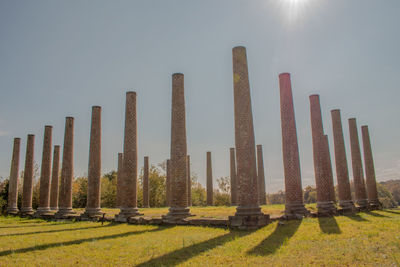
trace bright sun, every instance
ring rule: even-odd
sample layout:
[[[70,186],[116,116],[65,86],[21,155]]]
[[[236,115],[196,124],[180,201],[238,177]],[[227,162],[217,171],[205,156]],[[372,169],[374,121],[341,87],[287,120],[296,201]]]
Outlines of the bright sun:
[[[301,17],[310,4],[311,4],[312,0],[281,0],[281,5],[290,23],[294,23],[298,21]]]

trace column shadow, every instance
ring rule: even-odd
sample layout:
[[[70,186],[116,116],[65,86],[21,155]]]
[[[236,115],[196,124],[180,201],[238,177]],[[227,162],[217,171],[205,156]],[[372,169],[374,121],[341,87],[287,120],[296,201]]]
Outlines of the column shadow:
[[[393,211],[389,210],[380,210],[380,211],[394,214],[400,215],[400,212]]]
[[[389,218],[389,216],[379,214],[372,211],[366,211],[365,213],[372,216],[376,217],[385,218],[383,217]]]
[[[86,239],[81,239],[69,241],[54,243],[39,245],[19,249],[11,250],[0,251],[0,257],[7,256],[11,254],[17,254],[24,253],[41,250],[45,250],[49,248],[60,247],[81,244],[87,242],[91,242],[94,240],[103,240],[112,239],[130,236],[133,235],[137,235],[150,232],[154,232],[163,230],[168,228],[170,227],[158,227],[158,228],[147,230],[137,231],[133,231],[117,234],[105,236],[85,238]]]
[[[11,226],[0,226],[0,229],[20,228],[24,228],[41,227],[46,227],[57,226],[71,224],[75,222],[61,222],[63,223],[49,224],[44,224],[38,223],[34,224],[22,225],[14,225],[14,224]]]
[[[319,226],[322,232],[328,234],[341,234],[342,232],[335,218],[333,217],[318,217]]]
[[[360,222],[366,222],[370,221],[366,219],[357,214],[353,214],[351,215],[343,215],[346,217],[352,220]]]
[[[149,260],[143,263],[136,265],[136,267],[155,266],[175,266],[188,260],[202,253],[215,248],[229,242],[252,233],[252,231],[232,231],[228,233],[196,244],[195,244],[176,250],[164,255]]]
[[[251,254],[255,255],[264,256],[269,255],[274,253],[290,239],[297,231],[299,227],[303,220],[293,220],[288,222],[284,225],[277,225],[273,233],[271,234],[254,248],[250,250],[247,254]]]

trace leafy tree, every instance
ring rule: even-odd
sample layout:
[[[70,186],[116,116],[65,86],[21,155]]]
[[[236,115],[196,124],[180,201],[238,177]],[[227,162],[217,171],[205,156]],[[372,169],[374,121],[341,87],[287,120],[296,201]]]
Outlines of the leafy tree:
[[[88,181],[87,177],[79,177],[75,179],[74,180],[72,185],[73,203],[73,207],[76,208],[85,208],[87,203],[87,191]]]

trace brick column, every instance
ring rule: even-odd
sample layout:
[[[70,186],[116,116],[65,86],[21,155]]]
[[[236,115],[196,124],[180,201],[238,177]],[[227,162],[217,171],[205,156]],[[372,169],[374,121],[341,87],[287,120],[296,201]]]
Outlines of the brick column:
[[[192,205],[191,196],[191,179],[190,162],[190,157],[188,154],[187,159],[187,180],[188,190],[187,188],[188,192],[188,206],[190,207]]]
[[[328,137],[327,135],[323,135],[322,139],[323,143],[323,153],[324,157],[323,164],[324,176],[327,177],[328,184],[329,188],[329,200],[333,202],[334,203],[336,203],[336,199],[335,192],[333,176],[332,165],[330,154],[329,142]],[[336,209],[335,207],[335,211],[337,211]]]
[[[123,181],[123,174],[122,170],[123,166],[123,153],[118,153],[118,157],[117,178],[117,185],[116,202],[116,206],[117,208],[121,208],[121,200],[123,192],[123,186],[124,188]]]
[[[101,164],[101,106],[93,106],[92,109],[91,127],[90,138],[89,156],[88,177],[87,204],[83,217],[91,218],[96,217],[102,217],[101,206]]]
[[[328,157],[330,162],[329,148],[324,136],[322,118],[319,95],[312,95],[309,97],[310,101],[311,127],[312,131],[313,155],[315,176],[317,193],[317,205],[318,213],[322,215],[330,215],[336,213],[336,208],[332,199],[331,192],[334,191],[332,180],[332,172],[331,168],[328,163]]]
[[[232,206],[236,206],[238,202],[237,195],[238,197],[237,190],[237,180],[236,169],[236,165],[235,148],[230,148],[230,173],[231,193],[231,204]]]
[[[27,144],[25,162],[24,177],[23,186],[22,199],[22,203],[20,213],[22,215],[32,215],[34,212],[32,208],[33,181],[34,155],[34,141],[35,137],[33,134],[29,134],[27,140]]]
[[[169,159],[167,159],[166,164],[166,206],[171,206],[171,164]]]
[[[171,151],[170,158],[172,183],[171,184],[171,206],[168,214],[163,218],[167,220],[179,220],[188,216],[190,216],[190,209],[188,208],[187,181],[187,153],[186,130],[185,100],[184,93],[184,75],[180,73],[176,73],[172,75],[172,101],[171,124]]]
[[[305,215],[309,213],[305,208],[303,202],[303,196],[301,178],[300,164],[298,146],[296,126],[292,93],[291,82],[289,73],[283,73],[279,75],[280,93],[281,116],[282,138],[283,161],[285,180],[285,196],[286,200],[285,207],[285,214],[287,215],[298,214]]]
[[[50,210],[50,202],[51,170],[51,161],[52,139],[52,126],[45,126],[43,146],[42,159],[41,169],[40,184],[39,206],[38,206],[36,214],[38,216],[42,215],[49,214]]]
[[[146,156],[144,158],[144,164],[143,183],[143,206],[144,208],[148,208],[150,207],[149,202],[149,158],[150,157]]]
[[[17,200],[18,198],[18,183],[19,169],[20,147],[20,143],[21,139],[19,138],[14,138],[13,149],[11,164],[10,175],[8,197],[8,202],[7,213],[10,214],[18,214]]]
[[[54,149],[53,157],[52,176],[51,184],[50,201],[50,210],[53,211],[57,211],[58,209],[59,186],[59,171],[60,151],[60,146],[55,144]]]
[[[136,104],[136,92],[126,92],[125,126],[124,141],[123,176],[122,174],[124,187],[122,188],[120,214],[115,218],[119,221],[126,221],[130,217],[139,215],[137,204],[137,127]]]
[[[340,111],[341,110],[337,109],[331,111],[334,142],[335,161],[336,165],[336,171],[338,186],[339,204],[342,209],[346,212],[355,212],[355,207],[352,199],[349,178],[347,160],[343,132]]]
[[[364,157],[366,177],[367,192],[368,196],[369,203],[372,209],[378,209],[381,205],[379,201],[377,189],[375,171],[371,145],[368,126],[365,125],[361,127],[362,131],[363,149],[364,153]]]
[[[262,213],[259,205],[258,190],[255,143],[251,101],[249,80],[247,63],[246,48],[241,46],[233,48],[232,52],[233,56],[233,74],[234,96],[234,110],[235,132],[235,141],[237,164],[237,178],[239,182],[238,186],[239,192],[239,201],[235,216],[229,216],[231,227],[243,228],[247,229],[252,228],[256,228],[265,225],[269,222],[269,216]]]
[[[75,211],[73,211],[72,206],[72,192],[73,170],[73,155],[74,123],[74,117],[66,117],[65,129],[64,140],[63,153],[61,173],[61,183],[59,197],[59,207],[58,212],[54,215],[59,218],[69,217],[70,216],[75,215]]]
[[[262,145],[257,145],[257,165],[258,167],[257,172],[258,182],[259,202],[261,205],[265,205],[266,203],[266,199],[265,182],[264,165],[263,160],[263,156]]]
[[[355,118],[351,118],[348,120],[349,122],[350,139],[351,147],[352,165],[353,173],[353,177],[355,192],[355,199],[357,203],[361,209],[367,209],[369,205],[368,203],[367,196],[364,179],[360,148],[356,120]]]
[[[207,183],[207,198],[206,200],[207,206],[212,206],[213,204],[213,182],[212,169],[211,152],[208,151],[206,154],[207,155],[206,159],[207,167],[206,173]]]

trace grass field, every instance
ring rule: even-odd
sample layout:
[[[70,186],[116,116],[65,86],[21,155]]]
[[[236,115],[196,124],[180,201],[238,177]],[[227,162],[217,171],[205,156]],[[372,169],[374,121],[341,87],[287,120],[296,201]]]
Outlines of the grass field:
[[[52,265],[57,266],[75,265],[106,266],[114,265],[121,266],[222,266],[307,266],[311,265],[326,266],[400,266],[400,210],[385,210],[358,214],[354,216],[341,216],[333,218],[306,218],[302,220],[286,222],[283,226],[276,222],[256,231],[231,231],[227,229],[187,226],[164,227],[145,225],[137,225],[85,222],[50,222],[37,219],[28,219],[12,217],[0,217],[0,266]],[[231,208],[210,208],[192,209],[198,213],[202,210],[210,212],[212,217],[219,217],[229,213]],[[157,214],[165,209],[146,209],[148,214]],[[262,210],[274,210],[283,207],[265,206]],[[106,210],[109,214],[113,210]]]

